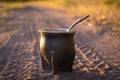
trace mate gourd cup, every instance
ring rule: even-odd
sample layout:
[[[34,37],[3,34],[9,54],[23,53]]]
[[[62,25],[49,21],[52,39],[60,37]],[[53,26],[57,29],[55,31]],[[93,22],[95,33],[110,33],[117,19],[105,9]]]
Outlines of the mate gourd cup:
[[[74,37],[75,32],[73,31],[68,32],[64,31],[52,31],[46,30],[42,30],[38,32],[40,32],[40,52],[42,56],[42,60],[43,58],[42,63],[44,64],[44,60],[48,65],[49,66],[50,66],[53,72],[53,74],[55,74],[59,71],[72,71],[72,67],[74,60],[75,56]],[[45,67],[47,66],[43,65],[42,64],[44,70],[44,66]]]

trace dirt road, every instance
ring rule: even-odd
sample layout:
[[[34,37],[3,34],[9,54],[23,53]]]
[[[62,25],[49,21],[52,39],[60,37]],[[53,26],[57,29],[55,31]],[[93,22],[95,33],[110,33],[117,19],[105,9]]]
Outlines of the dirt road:
[[[72,20],[67,19],[64,15],[65,15],[65,12],[60,11],[56,11],[48,9],[41,8],[28,6],[26,8],[14,11],[12,11],[8,12],[9,17],[2,20],[1,19],[1,24],[2,22],[6,23],[6,26],[13,26],[16,28],[11,30],[9,28],[6,30],[0,28],[0,34],[5,33],[6,33],[6,37],[8,35],[11,37],[4,39],[7,40],[0,48],[0,80],[119,80],[120,78],[120,65],[117,66],[117,67],[109,63],[109,61],[106,57],[102,56],[105,53],[100,54],[99,51],[94,49],[87,44],[87,40],[91,40],[96,41],[92,39],[92,38],[84,40],[86,34],[88,38],[88,35],[84,31],[84,27],[82,31],[78,29],[78,31],[75,36],[75,43],[76,54],[74,63],[73,68],[73,72],[69,72],[62,73],[61,71],[58,75],[53,75],[50,70],[43,70],[41,65],[41,58],[39,50],[39,35],[38,30],[42,28],[46,28],[51,27],[51,28],[66,27],[71,24]],[[117,57],[116,60],[120,60]],[[85,26],[84,24],[81,25]]]

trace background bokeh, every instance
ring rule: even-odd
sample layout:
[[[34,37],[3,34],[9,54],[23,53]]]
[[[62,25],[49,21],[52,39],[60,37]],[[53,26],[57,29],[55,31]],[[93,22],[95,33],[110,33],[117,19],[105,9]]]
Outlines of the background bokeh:
[[[68,13],[68,17],[74,18],[75,17],[81,17],[81,16],[89,14],[91,16],[90,20],[93,24],[98,25],[106,25],[113,24],[113,25],[118,27],[120,24],[120,15],[119,17],[120,9],[120,0],[88,0],[90,1],[86,0],[0,0],[1,1],[0,4],[1,7],[0,12],[11,11],[9,10],[14,10],[25,7],[26,6],[37,6],[55,9],[56,10],[63,10],[67,12]],[[5,15],[4,13],[3,17]]]

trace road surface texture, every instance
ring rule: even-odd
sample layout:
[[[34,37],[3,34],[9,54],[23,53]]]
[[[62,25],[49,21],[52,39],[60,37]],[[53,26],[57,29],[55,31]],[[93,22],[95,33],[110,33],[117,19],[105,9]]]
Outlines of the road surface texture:
[[[62,11],[57,11],[49,9],[38,7],[37,7],[28,6],[24,8],[19,10],[11,11],[7,12],[8,16],[7,18],[1,19],[0,20],[0,26],[7,26],[8,28],[7,29],[1,28],[0,29],[0,35],[1,41],[3,38],[3,40],[0,44],[1,44],[0,49],[0,80],[120,80],[120,58],[119,60],[120,54],[116,53],[112,54],[108,53],[111,49],[108,48],[110,47],[105,47],[107,46],[107,42],[105,38],[101,39],[98,35],[103,35],[103,33],[100,33],[97,35],[92,34],[97,32],[93,32],[88,29],[87,28],[90,23],[86,21],[87,22],[83,22],[83,24],[78,25],[73,29],[77,31],[75,35],[75,48],[76,52],[75,59],[73,67],[73,72],[59,72],[58,74],[54,75],[52,74],[51,70],[43,70],[42,67],[39,45],[40,38],[38,30],[42,28],[59,28],[59,27],[63,28],[67,28],[75,19],[69,19],[65,17],[66,12]],[[116,49],[118,52],[119,50],[118,46],[115,46],[112,51]],[[12,29],[10,28],[9,27],[13,27]],[[106,46],[105,45],[104,43],[106,43]],[[117,38],[116,41],[118,40]]]

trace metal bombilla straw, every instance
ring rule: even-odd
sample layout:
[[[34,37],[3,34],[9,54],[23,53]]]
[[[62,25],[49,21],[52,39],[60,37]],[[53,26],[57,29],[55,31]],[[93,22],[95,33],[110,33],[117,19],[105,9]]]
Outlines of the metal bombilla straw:
[[[75,21],[67,30],[68,33],[74,26],[80,22],[81,22],[90,16],[88,15],[86,16],[85,16]]]

